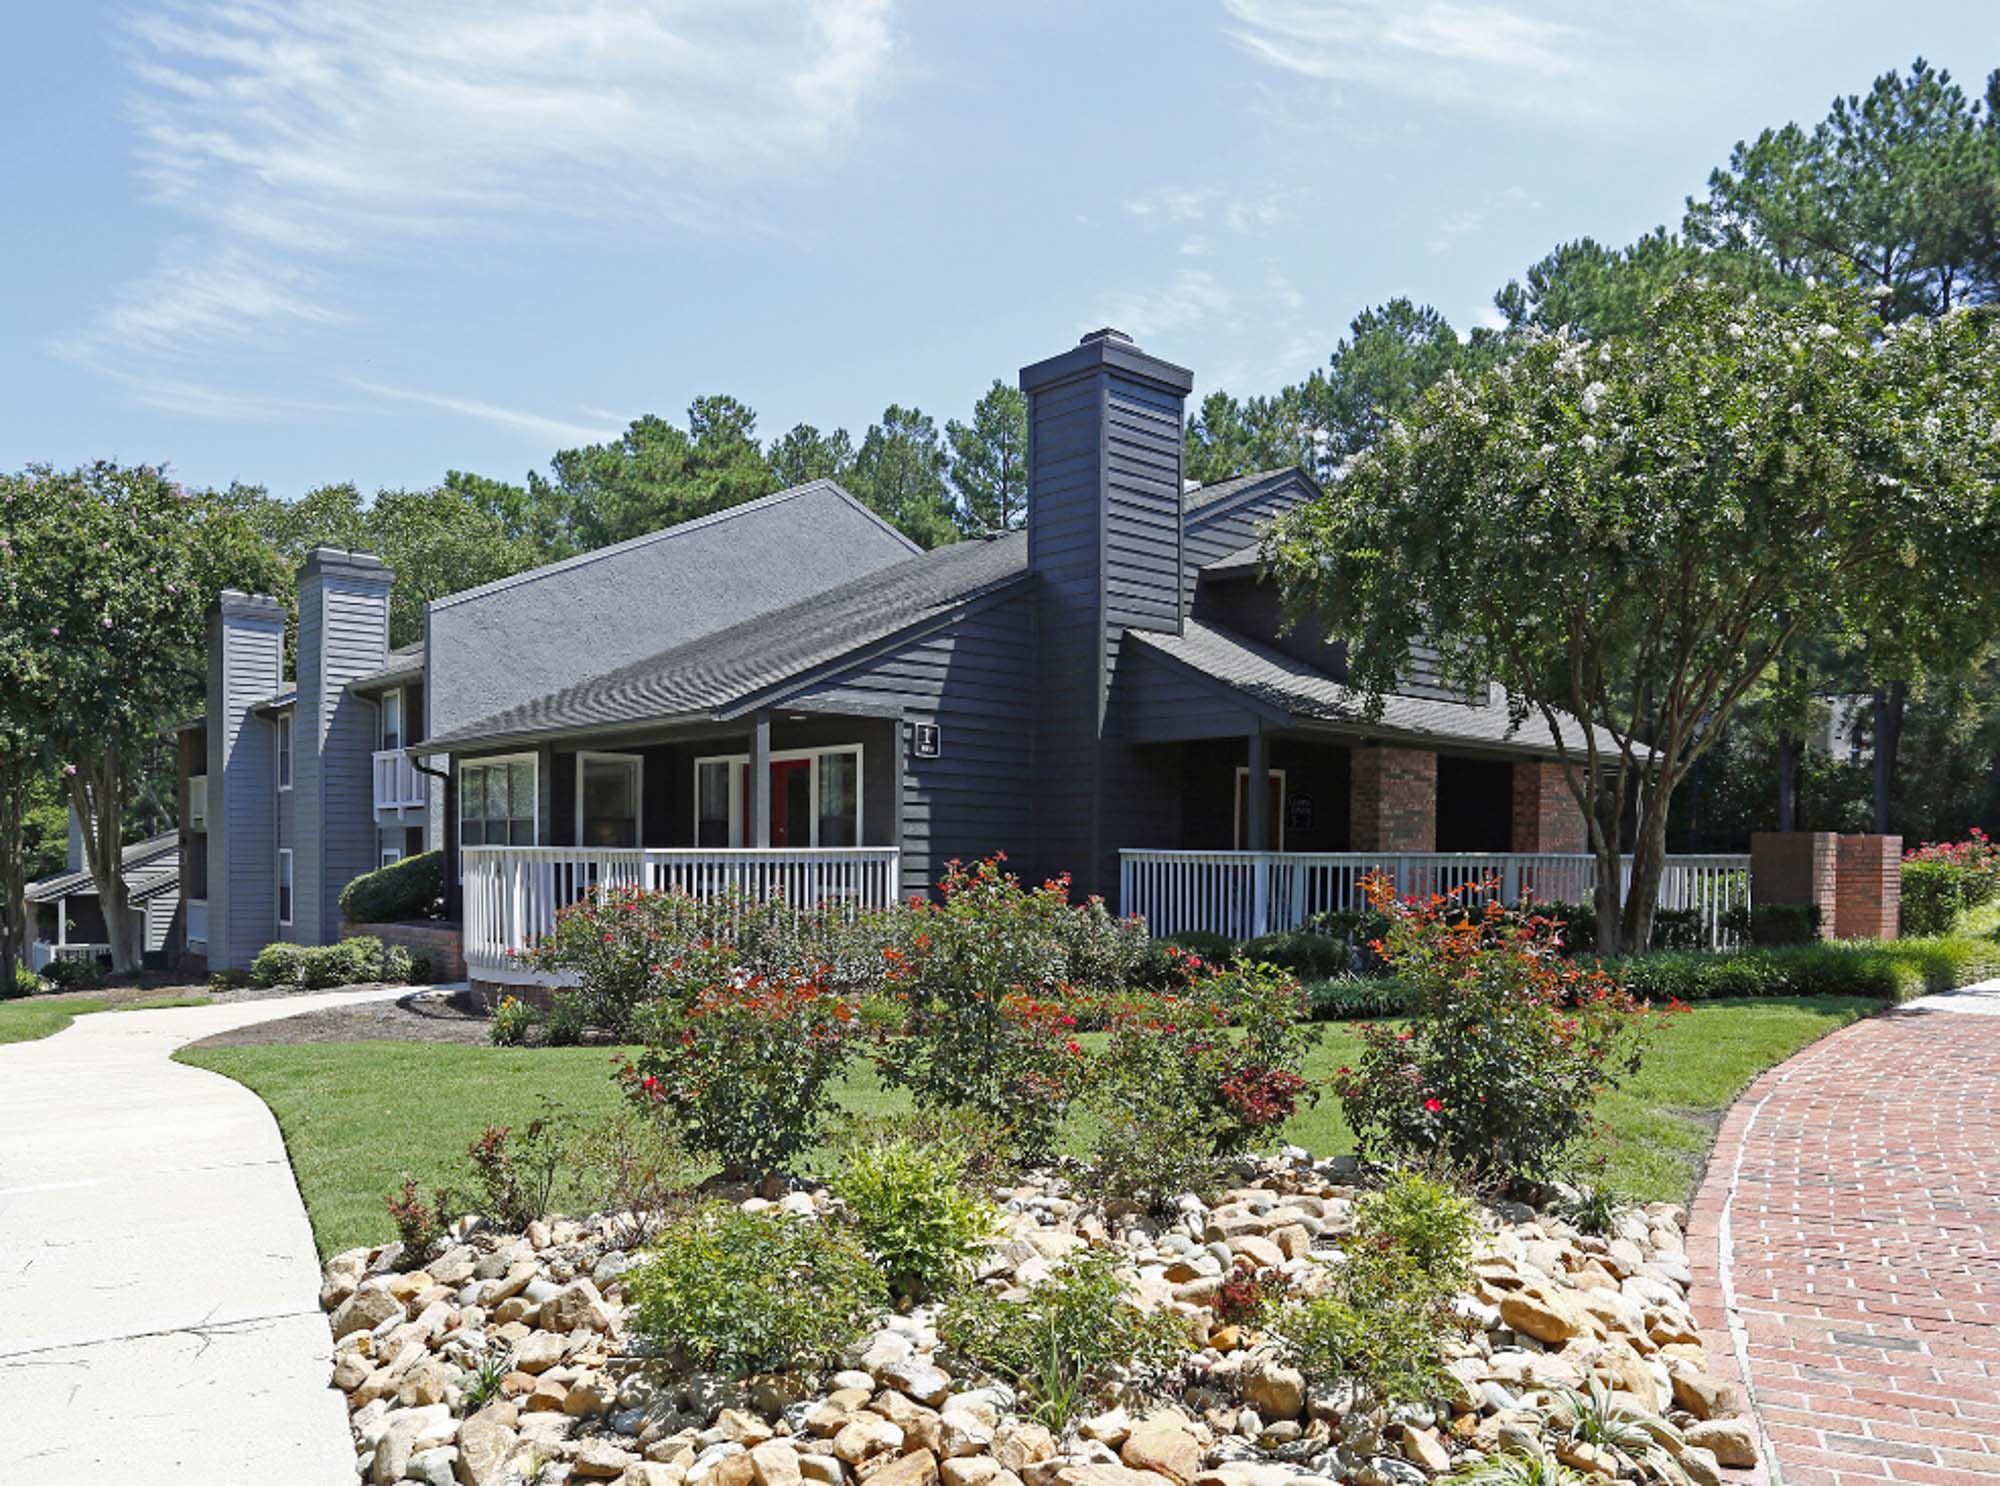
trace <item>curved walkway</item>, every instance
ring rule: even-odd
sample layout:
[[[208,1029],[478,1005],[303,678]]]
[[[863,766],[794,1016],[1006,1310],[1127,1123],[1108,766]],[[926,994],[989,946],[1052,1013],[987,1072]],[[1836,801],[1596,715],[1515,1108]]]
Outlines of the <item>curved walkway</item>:
[[[328,1386],[332,1341],[318,1304],[319,1270],[313,1240],[275,1121],[258,1097],[226,1078],[169,1060],[175,1047],[219,1032],[327,1006],[408,994],[383,990],[295,996],[206,1007],[87,1015],[48,1039],[0,1046],[0,1406],[6,1457],[23,1479],[50,1486],[125,1480],[151,1483],[269,1481],[295,1486],[352,1486],[353,1458],[342,1401]]]
[[[1694,1207],[1690,1235],[1698,1314],[1714,1364],[1744,1383],[1763,1432],[1766,1472],[1777,1486],[1972,1486],[2000,1481],[2000,980],[1915,1002],[1834,1033],[1758,1079],[1728,1114]]]

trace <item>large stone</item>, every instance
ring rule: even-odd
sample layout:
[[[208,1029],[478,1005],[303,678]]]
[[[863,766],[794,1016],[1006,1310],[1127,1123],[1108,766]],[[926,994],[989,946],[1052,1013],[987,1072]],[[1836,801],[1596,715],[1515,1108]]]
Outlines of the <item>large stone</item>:
[[[1405,1424],[1402,1429],[1403,1452],[1408,1459],[1431,1475],[1447,1474],[1452,1468],[1451,1459],[1436,1433],[1430,1430],[1421,1429]]]
[[[799,1486],[802,1480],[798,1452],[789,1441],[771,1439],[755,1445],[749,1452],[752,1468],[757,1486]]]
[[[848,1465],[855,1465],[876,1455],[900,1450],[904,1441],[904,1432],[901,1427],[878,1415],[864,1413],[855,1416],[833,1439],[833,1453]]]
[[[539,1325],[546,1331],[567,1333],[582,1329],[601,1333],[610,1331],[611,1317],[595,1285],[588,1279],[579,1279],[557,1291],[554,1295],[541,1303],[538,1314]]]
[[[1163,1486],[1163,1478],[1146,1471],[1135,1470],[1122,1465],[1098,1463],[1066,1465],[1054,1473],[1054,1480],[1057,1486]]]
[[[1003,1471],[1023,1476],[1031,1465],[1054,1458],[1056,1450],[1054,1438],[1044,1426],[1030,1421],[1014,1419],[1006,1422],[997,1430],[991,1453]]]
[[[628,1468],[639,1463],[639,1457],[604,1437],[591,1437],[580,1441],[571,1460],[572,1476],[601,1480],[614,1480],[624,1475]]]
[[[1264,1420],[1295,1419],[1305,1407],[1305,1382],[1301,1373],[1267,1358],[1255,1358],[1241,1371],[1241,1389],[1244,1399]]]
[[[1736,1391],[1732,1386],[1705,1373],[1688,1368],[1674,1370],[1672,1377],[1672,1390],[1675,1401],[1701,1421],[1733,1417],[1741,1411]]]
[[[455,1468],[461,1486],[499,1486],[506,1478],[506,1462],[515,1442],[514,1426],[517,1416],[514,1405],[495,1402],[462,1421],[457,1431],[458,1457]]]
[[[928,1450],[916,1450],[901,1456],[878,1468],[868,1475],[869,1486],[938,1486],[939,1472],[937,1458]]]
[[[1711,1451],[1705,1448],[1684,1445],[1675,1461],[1691,1486],[1722,1486],[1723,1478],[1721,1474],[1719,1461]]]
[[[385,1430],[376,1445],[371,1474],[378,1486],[388,1486],[403,1479],[413,1456],[419,1451],[449,1442],[454,1437],[456,1426],[446,1406],[440,1404],[401,1411],[390,1416]]]
[[[941,1369],[921,1358],[912,1358],[889,1365],[880,1374],[883,1382],[925,1405],[934,1406],[941,1402],[949,1392],[951,1377]]]
[[[547,1371],[561,1361],[568,1347],[568,1337],[547,1331],[537,1331],[529,1334],[514,1350],[512,1358],[512,1370],[533,1375]]]
[[[940,1416],[939,1451],[946,1458],[980,1455],[990,1447],[996,1435],[999,1415],[991,1399],[975,1394],[959,1394],[946,1400]]]
[[[1149,1471],[1168,1477],[1179,1486],[1189,1486],[1201,1471],[1203,1453],[1198,1443],[1173,1415],[1154,1415],[1135,1424],[1119,1452],[1123,1464],[1136,1470]]]
[[[946,1459],[941,1464],[940,1469],[943,1486],[992,1486],[997,1476],[1001,1475],[1001,1466],[989,1455],[974,1455],[965,1457]]]
[[[1687,1446],[1709,1450],[1722,1466],[1741,1468],[1755,1467],[1759,1459],[1759,1448],[1756,1433],[1750,1421],[1739,1417],[1699,1421],[1683,1431]]]
[[[1502,1320],[1514,1330],[1549,1345],[1558,1345],[1591,1332],[1591,1319],[1576,1300],[1563,1291],[1512,1291],[1502,1297],[1499,1304]]]
[[[332,1330],[336,1341],[356,1331],[372,1331],[385,1322],[404,1315],[404,1307],[385,1286],[371,1283],[350,1295],[333,1313]]]

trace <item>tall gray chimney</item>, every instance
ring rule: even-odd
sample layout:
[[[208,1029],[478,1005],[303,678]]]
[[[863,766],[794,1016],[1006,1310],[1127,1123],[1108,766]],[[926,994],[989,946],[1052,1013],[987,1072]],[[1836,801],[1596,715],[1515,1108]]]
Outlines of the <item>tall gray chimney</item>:
[[[1107,704],[1126,629],[1178,632],[1183,621],[1183,407],[1193,382],[1190,371],[1147,354],[1122,332],[1105,328],[1084,336],[1075,348],[1022,369],[1019,382],[1028,399],[1028,562],[1037,575],[1041,708],[1037,750],[1049,763],[1036,796],[1043,870],[1070,870],[1080,890],[1110,895],[1115,885],[1116,822],[1123,807],[1115,742],[1106,733]]]
[[[294,742],[293,836],[295,855],[294,937],[303,944],[328,943],[338,938],[338,893],[351,879],[380,865],[373,801],[372,764],[377,729],[375,708],[346,692],[347,683],[384,665],[388,648],[390,571],[375,554],[321,546],[309,553],[299,575],[298,695]]]
[[[281,690],[285,609],[277,598],[224,589],[209,617],[207,682],[209,962],[210,969],[245,969],[258,951],[278,937],[277,900],[276,746],[272,727],[254,717],[251,710]]]

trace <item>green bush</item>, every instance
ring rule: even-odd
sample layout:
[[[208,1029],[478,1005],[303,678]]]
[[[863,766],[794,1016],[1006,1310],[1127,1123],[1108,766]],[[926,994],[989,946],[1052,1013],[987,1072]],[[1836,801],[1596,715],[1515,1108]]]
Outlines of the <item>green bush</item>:
[[[246,989],[257,984],[252,971],[239,968],[211,971],[207,984],[210,992],[220,993]]]
[[[1306,984],[1311,1019],[1315,1021],[1335,1021],[1402,1016],[1409,1013],[1415,1000],[1415,992],[1407,982],[1386,974],[1350,974]]]
[[[677,1353],[696,1366],[738,1377],[758,1372],[814,1369],[831,1363],[845,1346],[865,1332],[887,1301],[883,1279],[853,1234],[830,1224],[787,1217],[771,1209],[751,1213],[723,1203],[700,1207],[669,1223],[626,1279],[634,1332],[662,1352]]]
[[[923,1299],[953,1291],[969,1276],[974,1261],[997,1229],[992,1205],[962,1185],[963,1159],[960,1151],[903,1136],[852,1146],[842,1153],[832,1179],[833,1190],[842,1198],[854,1229],[887,1278],[891,1291],[902,1298]]]
[[[445,892],[442,850],[416,854],[355,878],[342,889],[339,899],[341,914],[354,924],[387,923],[438,917]]]
[[[58,959],[46,964],[40,976],[55,991],[69,991],[96,985],[100,979],[102,972],[97,962],[66,959]]]
[[[254,957],[250,971],[254,984],[263,988],[298,985],[301,981],[306,947],[288,942],[270,943]]]
[[[1758,946],[1809,944],[1820,941],[1821,912],[1818,904],[1782,903],[1761,903],[1732,908],[1722,916],[1722,929],[1737,939]],[[1655,948],[1696,947],[1655,944]]]
[[[0,999],[17,999],[40,994],[45,990],[44,981],[22,962],[16,962],[11,984],[0,984]]]
[[[1772,996],[1845,995],[1897,1002],[1962,986],[2000,974],[2000,941],[1989,936],[1959,934],[1888,941],[1825,941],[1722,953],[1680,952],[1655,953],[1608,962],[1606,968],[1634,994],[1655,1002]]]
[[[1350,968],[1351,951],[1346,941],[1311,932],[1286,932],[1265,935],[1245,942],[1240,955],[1249,961],[1269,964],[1288,971],[1302,979],[1321,979],[1340,975]]]
[[[528,1045],[541,1021],[538,1011],[532,1005],[508,994],[494,1009],[489,1027],[489,1041],[496,1046],[512,1047]]]
[[[1477,1222],[1473,1205],[1441,1180],[1404,1170],[1359,1204],[1354,1232],[1345,1245],[1347,1256],[1327,1292],[1283,1306],[1272,1320],[1286,1360],[1314,1383],[1358,1380],[1386,1402],[1415,1401],[1435,1395],[1442,1374],[1445,1342],[1454,1327],[1454,1299],[1471,1281],[1470,1261]]]
[[[1907,936],[1926,936],[1946,934],[1953,930],[1970,910],[1992,900],[2000,886],[2000,878],[1989,871],[1943,860],[1910,860],[1901,865],[1901,932]]]
[[[1142,1312],[1131,1302],[1115,1256],[1081,1250],[1069,1256],[1020,1300],[1005,1300],[984,1291],[970,1291],[947,1306],[937,1319],[938,1334],[952,1355],[1019,1390],[1032,1415],[1058,1435],[1081,1411],[1123,1380],[1145,1384],[1174,1364],[1187,1351],[1188,1339],[1180,1321],[1164,1311]]]
[[[588,1028],[587,1002],[580,993],[571,989],[560,989],[552,994],[547,1012],[539,1019],[544,1041],[549,1047],[570,1047],[582,1045]]]

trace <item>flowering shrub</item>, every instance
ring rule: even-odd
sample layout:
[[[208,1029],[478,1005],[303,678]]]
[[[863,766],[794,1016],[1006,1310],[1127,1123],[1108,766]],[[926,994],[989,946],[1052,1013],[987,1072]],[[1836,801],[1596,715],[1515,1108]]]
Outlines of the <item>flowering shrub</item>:
[[[1073,975],[1133,974],[1144,956],[1143,928],[1122,927],[1096,902],[1072,908],[1066,877],[1028,890],[993,857],[969,867],[948,863],[935,904],[914,898],[903,911],[904,940],[883,951],[889,985],[906,1006],[903,1037],[887,1045],[880,1067],[887,1081],[910,1089],[921,1108],[975,1108],[1009,1126],[1026,1155],[1045,1155],[1081,1082],[1082,1059]]]
[[[540,1018],[531,1005],[510,995],[504,997],[493,1012],[489,1027],[489,1041],[496,1046],[526,1046],[533,1035]]]
[[[1107,1039],[1093,1066],[1090,1101],[1103,1123],[1095,1154],[1112,1190],[1164,1203],[1184,1191],[1199,1190],[1217,1158],[1238,1154],[1285,1123],[1312,1091],[1303,1075],[1304,1057],[1319,1031],[1307,1022],[1308,999],[1297,981],[1276,967],[1239,961],[1223,968],[1170,947],[1170,985],[1159,991],[1131,993],[1103,1004]]]
[[[1652,1014],[1604,971],[1563,959],[1545,921],[1509,914],[1494,903],[1475,915],[1450,896],[1399,902],[1386,881],[1376,876],[1364,884],[1371,900],[1390,914],[1380,952],[1418,997],[1419,1017],[1406,1027],[1366,1026],[1358,1066],[1341,1069],[1334,1084],[1365,1156],[1440,1158],[1479,1177],[1504,1182],[1551,1178],[1591,1130],[1597,1095],[1638,1069]]]
[[[1261,1323],[1291,1291],[1292,1279],[1286,1271],[1272,1268],[1258,1269],[1239,1264],[1223,1279],[1214,1303],[1215,1314],[1224,1324],[1242,1327]]]
[[[1948,934],[1966,913],[2000,897],[2000,850],[1983,831],[1974,827],[1963,842],[1926,844],[1905,853],[1901,876],[1902,898],[1901,933],[1913,936]]]
[[[821,970],[759,974],[738,968],[736,951],[728,945],[701,943],[659,969],[660,994],[640,1008],[634,1023],[645,1049],[616,1075],[629,1098],[643,1108],[670,1112],[690,1148],[713,1155],[736,1178],[776,1170],[813,1143],[832,1104],[831,1086],[851,1056],[856,1024],[856,1003],[833,990]]]

